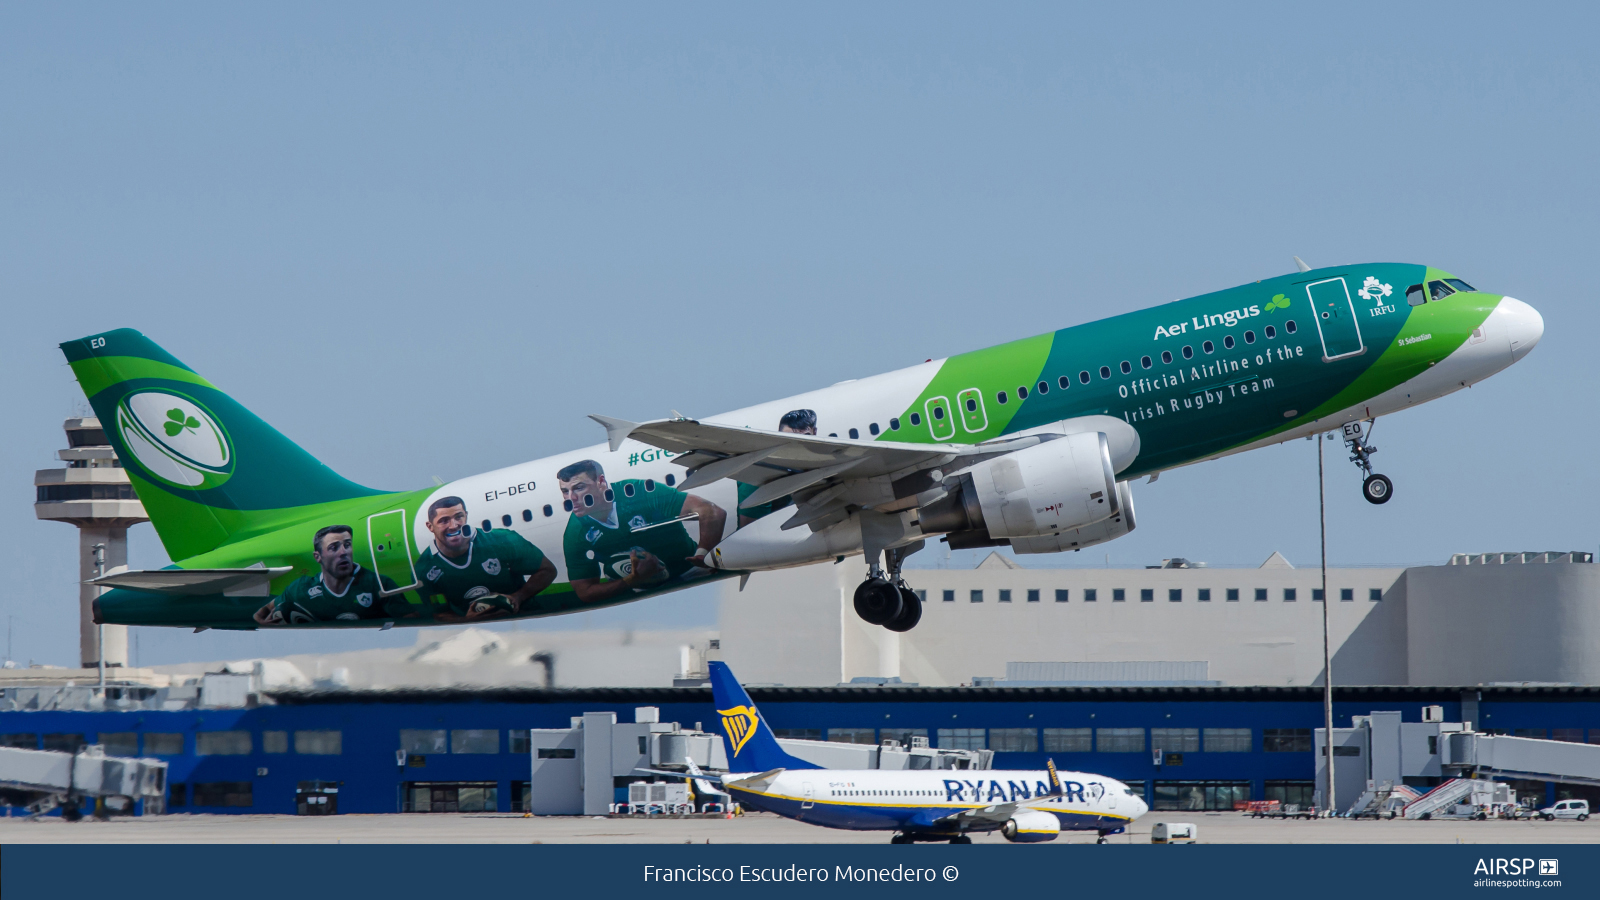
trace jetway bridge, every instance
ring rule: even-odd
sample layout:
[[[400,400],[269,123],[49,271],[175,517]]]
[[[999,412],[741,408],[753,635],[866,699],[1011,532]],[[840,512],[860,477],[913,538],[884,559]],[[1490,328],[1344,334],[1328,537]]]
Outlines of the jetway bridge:
[[[1369,715],[1352,717],[1352,728],[1334,728],[1332,744],[1335,808],[1354,814],[1403,811],[1406,818],[1419,818],[1458,805],[1486,805],[1507,802],[1506,787],[1492,780],[1530,780],[1600,787],[1600,745],[1475,732],[1471,722],[1441,722],[1437,707],[1425,707],[1423,723],[1402,722],[1400,712],[1376,711]],[[1317,787],[1327,797],[1328,753],[1325,729],[1316,729]],[[1404,786],[1406,779],[1438,778],[1446,780],[1422,796]]]

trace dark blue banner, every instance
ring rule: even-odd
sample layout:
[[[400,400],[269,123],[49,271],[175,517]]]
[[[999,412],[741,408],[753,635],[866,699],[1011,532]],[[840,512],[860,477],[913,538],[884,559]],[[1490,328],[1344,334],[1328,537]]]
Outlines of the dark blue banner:
[[[8,845],[4,847],[0,886],[6,897],[51,897],[85,877],[124,900],[180,900],[226,896],[233,900],[266,900],[371,897],[487,897],[503,892],[537,896],[553,890],[566,900],[623,896],[771,897],[787,896],[971,896],[1037,891],[1053,896],[1142,897],[1165,891],[1189,898],[1280,894],[1297,898],[1339,897],[1374,891],[1386,897],[1496,896],[1493,892],[1559,891],[1558,896],[1600,896],[1600,847],[1589,845],[1482,845],[984,846],[656,845],[556,846],[195,845],[71,846]]]

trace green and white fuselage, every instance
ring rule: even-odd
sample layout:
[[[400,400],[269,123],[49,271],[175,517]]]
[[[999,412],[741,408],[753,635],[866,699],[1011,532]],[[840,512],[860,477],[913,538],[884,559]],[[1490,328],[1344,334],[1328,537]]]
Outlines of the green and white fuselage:
[[[1389,414],[1471,385],[1520,360],[1543,334],[1540,314],[1516,299],[1472,290],[1453,275],[1419,265],[1380,263],[1299,272],[1019,340],[706,418],[636,426],[607,419],[610,442],[406,493],[364,489],[334,473],[135,331],[110,332],[62,344],[177,569],[218,573],[260,566],[270,573],[248,588],[207,591],[225,582],[197,575],[186,585],[139,589],[127,580],[99,600],[103,622],[253,629],[252,611],[296,577],[314,572],[310,536],[328,523],[352,526],[357,562],[403,585],[416,584],[415,562],[433,540],[424,522],[430,502],[460,496],[475,527],[516,530],[559,567],[558,579],[518,615],[549,615],[623,602],[721,575],[900,548],[949,532],[922,528],[937,502],[974,464],[1055,438],[1100,434],[1126,522],[1068,523],[1042,543],[1030,537],[987,540],[1027,551],[1081,548],[1132,528],[1127,482],[1143,476]],[[566,508],[556,472],[587,459],[628,490],[681,489],[728,511],[714,553],[683,577],[651,579],[597,601],[584,601],[566,576],[588,530],[568,522],[593,510]],[[679,527],[705,546],[698,519],[606,524],[635,530],[641,547]],[[739,509],[753,489],[785,478],[794,486],[770,513],[763,503]],[[793,410],[814,412],[816,437],[787,438],[778,423]],[[412,592],[413,614],[392,621],[399,625],[434,623],[430,606]],[[612,559],[601,581],[615,579],[631,563]],[[382,624],[381,619],[326,623],[350,628]],[[769,441],[741,444],[735,429]]]

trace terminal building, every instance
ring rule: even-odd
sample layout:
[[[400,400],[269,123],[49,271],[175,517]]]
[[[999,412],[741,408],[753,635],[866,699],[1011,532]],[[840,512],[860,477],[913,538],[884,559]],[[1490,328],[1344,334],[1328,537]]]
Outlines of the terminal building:
[[[721,722],[701,674],[707,657],[728,661],[783,740],[831,744],[863,755],[818,760],[869,768],[899,757],[882,746],[968,754],[964,767],[1061,768],[1112,776],[1141,789],[1154,809],[1225,810],[1246,799],[1310,804],[1318,793],[1317,743],[1322,722],[1320,603],[1332,602],[1334,717],[1341,804],[1360,786],[1365,722],[1467,722],[1479,734],[1600,745],[1600,672],[1591,649],[1600,641],[1600,571],[1587,553],[1466,554],[1431,568],[1330,570],[1328,602],[1319,597],[1320,572],[1293,568],[1275,553],[1261,569],[1214,569],[1172,561],[1150,569],[1023,569],[996,555],[974,569],[911,571],[912,586],[928,592],[927,612],[918,628],[902,636],[864,628],[848,610],[848,591],[860,578],[844,564],[756,575],[742,592],[728,585],[719,630],[639,686],[563,685],[559,657],[524,667],[524,683],[440,685],[437,667],[411,685],[391,668],[380,685],[357,678],[285,678],[280,660],[213,666],[210,675],[146,672],[142,682],[100,692],[85,678],[68,687],[55,669],[0,672],[0,744],[60,750],[100,743],[108,755],[154,757],[168,762],[166,812],[588,812],[626,799],[638,767],[672,763],[637,739],[674,735],[709,765],[719,763],[709,736]],[[1599,799],[1600,773],[1501,773],[1523,797]],[[1424,757],[1393,771],[1423,791],[1450,775]]]
[[[1565,761],[1540,768],[1476,767],[1535,799],[1599,798],[1600,703],[1600,569],[1588,552],[1460,553],[1440,566],[1329,569],[1325,599],[1321,574],[1271,553],[1259,568],[1213,568],[1175,558],[1146,568],[1025,568],[996,553],[974,568],[907,570],[926,610],[917,628],[901,635],[861,623],[850,604],[864,573],[857,559],[724,581],[716,629],[634,634],[419,628],[417,648],[136,669],[126,667],[125,634],[83,620],[80,669],[0,669],[0,746],[164,761],[166,796],[117,806],[133,812],[331,814],[503,811],[594,815],[626,802],[642,768],[678,768],[680,754],[710,769],[724,764],[704,663],[726,660],[792,753],[836,768],[1058,768],[1112,776],[1141,790],[1153,810],[1228,810],[1249,799],[1311,805],[1319,795],[1323,606],[1331,626],[1336,801],[1349,807],[1379,775],[1423,791],[1461,771],[1450,760],[1491,752],[1493,735],[1508,737],[1502,756]],[[125,565],[126,528],[144,516],[95,420],[68,420],[67,468],[37,473],[37,514],[80,527],[81,577]]]

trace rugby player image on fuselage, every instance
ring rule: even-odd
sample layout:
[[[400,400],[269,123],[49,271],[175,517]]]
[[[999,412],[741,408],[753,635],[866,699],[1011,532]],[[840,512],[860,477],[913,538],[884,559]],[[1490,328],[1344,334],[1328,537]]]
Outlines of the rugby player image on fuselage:
[[[449,495],[433,501],[427,509],[426,527],[434,539],[415,563],[415,572],[423,598],[432,600],[435,621],[448,622],[501,618],[519,613],[526,602],[554,582],[558,570],[533,543],[510,529],[483,530],[471,528],[463,499]]]
[[[409,613],[404,597],[398,595],[385,599],[382,593],[396,590],[397,586],[392,580],[360,566],[353,561],[353,530],[347,525],[330,525],[317,530],[313,542],[313,557],[321,569],[320,573],[299,577],[278,596],[255,612],[253,618],[261,626],[309,624],[328,621],[397,618],[407,617]]]
[[[782,433],[814,435],[818,433],[816,412],[810,409],[796,409],[788,412],[780,418],[778,430]],[[741,528],[762,517],[790,504],[790,498],[784,497],[765,504],[760,504],[754,507],[739,509],[738,524]],[[757,486],[740,482],[737,488],[740,503],[756,490]]]
[[[677,580],[687,580],[711,574],[702,559],[722,538],[727,515],[723,509],[705,499],[651,480],[627,479],[611,485],[597,461],[583,460],[562,468],[556,475],[565,507],[572,513],[562,539],[568,578],[580,602],[601,602],[628,593],[641,592]],[[697,522],[699,541],[690,538],[683,522],[692,516]]]

